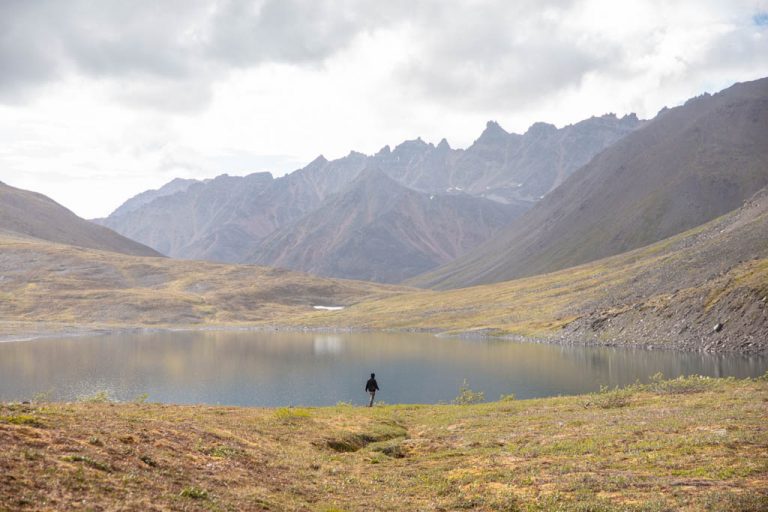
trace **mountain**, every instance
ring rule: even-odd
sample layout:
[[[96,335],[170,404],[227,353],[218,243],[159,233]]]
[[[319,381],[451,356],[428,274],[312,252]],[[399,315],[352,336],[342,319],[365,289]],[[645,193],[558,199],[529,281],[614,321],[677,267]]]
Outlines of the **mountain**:
[[[274,179],[270,173],[256,173],[243,177],[222,175],[210,180],[194,182],[171,194],[157,194],[145,203],[141,194],[131,199],[108,217],[96,221],[133,239],[141,241],[173,257],[189,259],[202,259],[227,262],[238,262],[255,250],[259,241],[277,229],[295,220],[320,205],[323,200],[350,183],[365,166],[366,157],[358,153],[352,153],[346,157],[330,162],[321,156],[304,168],[282,178]]]
[[[705,95],[690,100],[682,106],[663,110],[653,120],[603,151],[494,239],[461,258],[412,281],[414,285],[439,288],[461,287],[501,281],[558,270],[640,247],[694,227],[734,209],[768,183],[768,79],[735,85],[713,96]]]
[[[259,248],[246,261],[306,271],[316,275],[357,279],[387,283],[396,283],[452,260],[487,239],[526,209],[522,206],[508,205],[466,195],[430,195],[414,191],[398,183],[376,168],[368,168],[344,191],[328,199],[320,207],[293,223],[279,229],[259,244]]]
[[[0,233],[19,237],[31,237],[37,239],[83,247],[134,255],[149,256],[162,256],[152,249],[118,234],[111,230],[84,220],[44,195],[16,188],[0,183]]]
[[[432,195],[456,194],[462,196],[484,197],[499,202],[527,208],[595,154],[642,124],[634,115],[619,119],[612,115],[597,117],[559,129],[542,123],[535,124],[524,135],[508,134],[497,123],[490,123],[475,143],[466,150],[451,149],[446,140],[436,146],[418,139],[400,144],[393,150],[386,146],[373,157],[354,152],[343,158],[330,161],[321,156],[302,169],[276,179],[265,172],[242,177],[221,176],[207,181],[175,180],[158,190],[144,193],[130,199],[108,217],[98,222],[173,257],[231,262],[240,262],[257,252],[265,239],[319,208],[329,198],[349,186],[366,167],[377,168],[403,186]],[[431,268],[423,259],[412,267]],[[428,221],[440,225],[440,219],[432,218]],[[266,252],[276,254],[271,246]]]
[[[177,178],[156,190],[149,190],[141,193],[135,196],[124,203],[116,210],[111,215],[118,217],[129,213],[135,211],[158,198],[172,195],[178,192],[185,191],[192,185],[199,182],[198,180]]]

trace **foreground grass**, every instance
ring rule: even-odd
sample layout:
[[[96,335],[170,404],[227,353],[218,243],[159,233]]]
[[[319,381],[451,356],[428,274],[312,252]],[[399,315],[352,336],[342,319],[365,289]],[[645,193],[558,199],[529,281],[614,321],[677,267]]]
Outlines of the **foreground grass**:
[[[585,396],[468,405],[349,407],[264,409],[105,403],[0,405],[0,510],[492,510],[557,511],[768,510],[768,385],[767,381],[688,379]]]

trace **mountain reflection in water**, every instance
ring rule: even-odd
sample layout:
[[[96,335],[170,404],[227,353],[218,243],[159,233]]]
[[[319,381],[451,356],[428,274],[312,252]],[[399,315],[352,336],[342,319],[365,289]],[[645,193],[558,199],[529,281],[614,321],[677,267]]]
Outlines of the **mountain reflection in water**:
[[[434,403],[453,399],[465,377],[475,391],[484,391],[489,401],[509,392],[521,398],[584,393],[598,390],[600,385],[615,386],[647,381],[650,376],[660,371],[667,377],[695,374],[715,376],[755,377],[768,370],[768,358],[761,356],[722,355],[519,343],[495,340],[485,341],[436,338],[424,335],[371,333],[357,334],[318,334],[267,332],[213,332],[165,332],[149,334],[119,334],[104,336],[0,343],[0,400],[25,400],[43,391],[54,400],[72,400],[106,390],[114,399],[129,400],[146,393],[150,401],[265,406],[300,405],[330,405],[342,401],[362,404],[366,398],[363,387],[368,374],[375,371],[382,391],[376,397],[389,403]]]

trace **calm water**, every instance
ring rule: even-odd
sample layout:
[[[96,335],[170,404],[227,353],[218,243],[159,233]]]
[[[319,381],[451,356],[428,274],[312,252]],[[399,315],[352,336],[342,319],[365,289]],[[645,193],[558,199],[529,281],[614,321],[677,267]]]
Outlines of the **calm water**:
[[[366,398],[363,388],[369,373],[375,371],[382,391],[376,397],[388,403],[434,403],[453,399],[465,377],[473,390],[484,391],[489,400],[512,392],[519,398],[583,393],[598,390],[600,385],[621,385],[647,380],[658,371],[669,377],[692,374],[745,377],[761,376],[768,368],[767,356],[720,356],[689,353],[530,344],[501,341],[470,341],[418,335],[375,334],[313,334],[233,332],[206,332],[103,336],[0,343],[0,401],[24,400],[44,391],[54,400],[72,400],[104,390],[118,400],[130,400],[145,393],[155,402],[272,406],[293,405],[330,405],[342,401],[363,404]]]

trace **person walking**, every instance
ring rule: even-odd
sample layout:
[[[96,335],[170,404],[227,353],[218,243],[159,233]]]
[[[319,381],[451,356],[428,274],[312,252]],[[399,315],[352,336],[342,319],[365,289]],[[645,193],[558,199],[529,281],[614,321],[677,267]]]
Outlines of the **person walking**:
[[[371,377],[367,382],[365,386],[365,390],[370,394],[370,398],[369,407],[373,407],[372,406],[375,396],[377,390],[378,392],[379,388],[374,373],[371,373]]]

